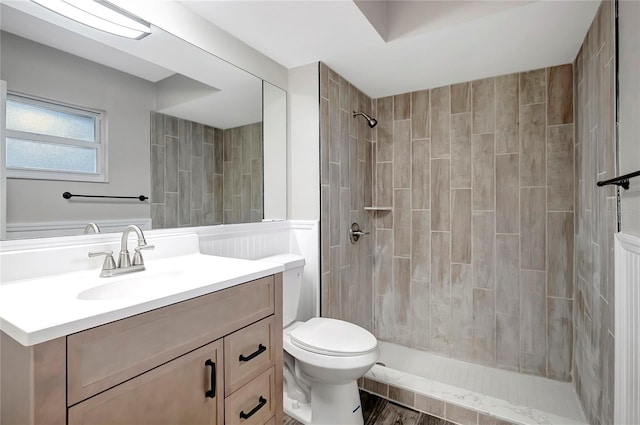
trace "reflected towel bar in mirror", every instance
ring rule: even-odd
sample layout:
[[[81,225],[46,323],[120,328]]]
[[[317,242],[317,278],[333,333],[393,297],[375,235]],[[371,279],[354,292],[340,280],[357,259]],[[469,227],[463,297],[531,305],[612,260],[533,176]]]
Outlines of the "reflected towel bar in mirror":
[[[597,182],[597,186],[602,186],[611,184],[623,187],[625,190],[629,189],[629,179],[640,176],[640,170],[634,172],[616,177],[611,179]]]
[[[137,199],[141,201],[145,201],[145,200],[149,199],[148,197],[143,195],[135,196],[118,196],[96,195],[86,195],[72,194],[69,192],[64,192],[62,195],[64,199],[69,199],[73,197],[77,197],[98,198],[123,199]]]

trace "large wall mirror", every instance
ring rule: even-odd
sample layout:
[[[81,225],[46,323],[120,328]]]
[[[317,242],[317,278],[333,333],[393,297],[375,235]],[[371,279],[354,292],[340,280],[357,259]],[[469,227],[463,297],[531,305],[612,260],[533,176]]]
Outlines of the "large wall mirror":
[[[6,239],[80,234],[87,223],[94,222],[104,231],[115,231],[133,223],[149,228],[168,228],[261,221],[265,216],[265,193],[284,193],[282,172],[286,159],[286,92],[153,25],[150,35],[139,40],[132,40],[103,33],[62,17],[31,2],[7,1],[1,3],[0,64],[1,80],[6,81],[8,96],[7,149],[6,190],[2,194],[6,212]],[[34,130],[21,128],[20,120],[43,111],[47,112],[36,119],[46,121],[50,115],[64,114],[83,117],[84,112],[97,114],[97,123],[92,128],[103,149],[94,167],[87,171],[55,172],[46,169],[49,161],[65,164],[73,162],[74,155],[51,147],[50,140]],[[107,196],[148,196],[149,200],[74,197],[64,200],[62,193]],[[286,199],[282,198],[279,205],[270,205],[266,219],[284,218]],[[91,152],[93,146],[80,136],[71,136],[82,140],[73,149]],[[44,172],[30,172],[41,166]],[[263,111],[263,85],[266,91]],[[54,132],[53,139],[62,135]]]

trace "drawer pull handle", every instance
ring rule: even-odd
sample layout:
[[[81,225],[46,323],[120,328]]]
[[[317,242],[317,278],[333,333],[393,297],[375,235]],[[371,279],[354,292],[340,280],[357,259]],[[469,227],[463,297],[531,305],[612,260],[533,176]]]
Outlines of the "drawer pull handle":
[[[267,401],[264,397],[260,396],[258,405],[253,408],[249,413],[244,413],[244,411],[240,411],[239,417],[242,419],[247,419],[251,417],[252,416],[264,406],[267,402]]]
[[[210,383],[210,389],[205,392],[205,396],[209,398],[215,398],[216,394],[216,363],[214,363],[211,359],[209,359],[205,361],[205,366],[210,366],[211,368]]]
[[[259,343],[258,350],[254,352],[246,357],[243,354],[239,355],[239,361],[242,362],[247,362],[251,360],[267,350],[267,349],[264,345],[260,344]]]

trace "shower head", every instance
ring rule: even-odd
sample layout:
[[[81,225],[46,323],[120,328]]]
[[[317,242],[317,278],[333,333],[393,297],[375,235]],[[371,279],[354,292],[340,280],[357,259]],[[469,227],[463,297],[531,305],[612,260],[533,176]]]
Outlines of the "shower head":
[[[374,128],[377,124],[377,120],[373,118],[372,118],[363,112],[359,112],[353,111],[352,116],[355,117],[358,115],[362,115],[367,121],[368,125],[370,128]]]

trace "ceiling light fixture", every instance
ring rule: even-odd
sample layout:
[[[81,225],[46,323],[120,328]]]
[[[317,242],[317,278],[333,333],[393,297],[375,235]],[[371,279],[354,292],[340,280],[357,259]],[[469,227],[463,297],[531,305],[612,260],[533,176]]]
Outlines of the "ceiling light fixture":
[[[143,38],[150,34],[151,32],[149,23],[105,1],[101,0],[31,0],[36,3],[54,12],[73,20],[96,29],[120,36],[138,40]]]

